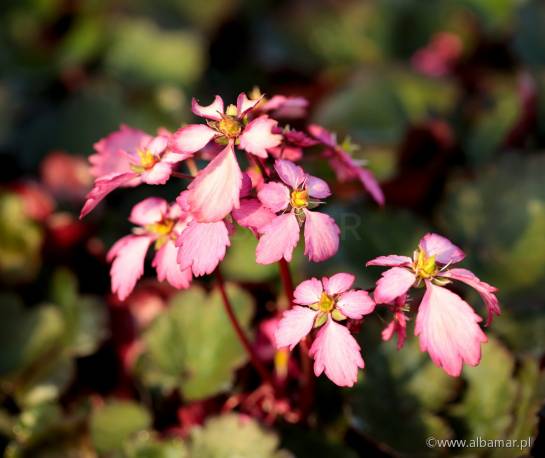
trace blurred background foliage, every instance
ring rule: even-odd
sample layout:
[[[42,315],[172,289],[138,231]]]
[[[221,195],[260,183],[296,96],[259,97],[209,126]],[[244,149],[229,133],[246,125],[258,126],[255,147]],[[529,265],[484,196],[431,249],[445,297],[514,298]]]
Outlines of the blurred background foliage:
[[[544,438],[538,434],[544,399],[545,309],[545,5],[541,0],[337,0],[3,0],[0,10],[0,265],[2,319],[0,323],[0,445],[7,457],[277,457],[437,456],[448,452],[426,449],[425,437],[450,438],[523,439],[533,437],[533,455],[545,454]],[[255,385],[246,357],[225,321],[217,291],[196,287],[180,294],[151,280],[144,281],[123,305],[110,296],[105,250],[131,227],[126,220],[131,205],[154,192],[173,199],[181,189],[173,179],[163,190],[145,188],[112,194],[90,219],[80,223],[75,217],[91,181],[85,161],[96,141],[124,123],[155,133],[160,125],[172,130],[189,121],[191,96],[207,101],[217,92],[229,100],[257,85],[267,94],[301,94],[311,101],[311,119],[351,138],[383,184],[388,206],[379,210],[352,184],[334,185],[335,197],[326,208],[344,228],[340,253],[328,262],[311,266],[298,254],[292,267],[296,280],[346,269],[357,274],[360,287],[371,287],[380,272],[363,268],[366,260],[385,253],[410,254],[425,230],[439,231],[467,250],[465,266],[498,288],[504,314],[493,323],[480,367],[466,369],[461,380],[447,377],[419,352],[413,337],[400,353],[392,343],[380,343],[381,314],[365,322],[359,335],[367,365],[356,388],[340,391],[322,378],[317,382],[316,409],[310,429],[280,421],[271,429],[263,419],[230,412],[223,407],[245,387]],[[238,315],[249,334],[273,307],[279,284],[276,267],[254,265],[255,239],[238,230],[224,265],[224,275],[234,282],[228,289]],[[449,455],[514,457],[510,449],[455,449]],[[332,181],[331,170],[308,161],[308,166]],[[480,299],[461,287],[459,291],[481,310]],[[531,454],[529,447],[514,454]]]

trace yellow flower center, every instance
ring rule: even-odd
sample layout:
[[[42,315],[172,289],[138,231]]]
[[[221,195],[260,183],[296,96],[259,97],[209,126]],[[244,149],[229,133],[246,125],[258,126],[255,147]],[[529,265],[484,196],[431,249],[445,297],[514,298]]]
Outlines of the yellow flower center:
[[[218,123],[218,130],[224,135],[229,138],[235,138],[239,136],[242,130],[242,126],[240,122],[234,117],[227,115],[221,119]]]
[[[291,193],[291,203],[292,207],[297,208],[303,208],[308,206],[308,192],[305,190],[296,190]]]
[[[139,164],[135,164],[131,165],[131,170],[137,173],[141,173],[152,168],[158,161],[159,159],[155,156],[147,149],[143,151],[141,150],[136,151],[138,156],[140,160]]]
[[[146,226],[146,230],[150,233],[158,235],[155,245],[156,250],[159,250],[169,239],[171,235],[175,225],[175,221],[170,219],[164,219],[163,221],[156,223],[151,224]]]
[[[328,295],[324,292],[323,292],[317,305],[318,305],[318,309],[322,312],[328,313],[333,310],[333,309],[335,305],[335,300]]]
[[[413,265],[415,272],[420,278],[425,279],[432,277],[437,273],[437,266],[435,260],[435,256],[427,257],[423,250],[419,249],[418,254],[416,260]]]

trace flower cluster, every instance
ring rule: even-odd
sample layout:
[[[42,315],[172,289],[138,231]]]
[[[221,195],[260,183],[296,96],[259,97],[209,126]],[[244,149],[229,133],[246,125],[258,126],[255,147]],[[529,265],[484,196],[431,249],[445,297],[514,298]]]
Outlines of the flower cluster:
[[[348,139],[339,144],[336,135],[314,123],[298,131],[280,121],[295,120],[300,126],[309,102],[299,97],[274,96],[269,101],[259,94],[251,98],[242,92],[234,105],[225,106],[223,99],[217,95],[210,105],[202,105],[193,99],[192,110],[204,123],[185,125],[173,133],[163,129],[153,135],[125,126],[95,144],[95,153],[90,160],[95,181],[81,212],[81,218],[91,212],[113,189],[143,184],[163,185],[173,176],[188,181],[172,204],[153,196],[133,206],[129,219],[137,228],[113,245],[106,258],[111,262],[112,291],[123,301],[130,295],[143,272],[146,255],[152,245],[155,252],[152,263],[159,281],[165,281],[177,289],[189,288],[193,278],[213,273],[224,258],[234,231],[249,229],[258,240],[254,261],[260,264],[289,263],[303,232],[305,256],[318,263],[334,256],[339,249],[340,229],[332,217],[318,209],[333,192],[323,179],[307,173],[298,163],[316,157],[324,159],[340,182],[357,180],[378,204],[384,205],[384,195],[372,173],[352,156],[355,147]],[[351,331],[350,324],[373,312],[377,304],[385,304],[393,313],[393,319],[382,334],[385,341],[398,334],[398,348],[402,347],[407,333],[408,289],[424,286],[426,291],[417,312],[415,331],[423,351],[428,351],[433,361],[451,375],[460,375],[463,362],[474,366],[480,359],[480,344],[487,339],[479,325],[481,319],[466,302],[445,287],[454,279],[469,284],[480,293],[488,307],[490,323],[493,314],[500,314],[495,289],[466,270],[449,267],[463,259],[464,253],[445,238],[430,233],[422,239],[412,258],[394,255],[380,257],[367,264],[391,267],[377,283],[373,296],[364,291],[351,288],[356,278],[348,272],[304,281],[293,291],[293,306],[270,319],[277,329],[271,334],[277,351],[291,350],[302,341],[312,340],[308,355],[314,359],[315,376],[323,373],[339,386],[351,386],[357,381],[358,369],[365,367],[359,346]]]

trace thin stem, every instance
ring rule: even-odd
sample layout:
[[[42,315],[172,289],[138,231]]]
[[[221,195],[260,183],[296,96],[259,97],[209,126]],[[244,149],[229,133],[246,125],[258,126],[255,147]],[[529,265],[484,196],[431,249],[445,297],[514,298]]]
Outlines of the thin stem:
[[[186,160],[186,164],[190,173],[191,176],[194,177],[196,176],[198,172],[198,168],[193,158],[189,158]]]
[[[248,354],[251,362],[254,367],[259,374],[262,380],[274,387],[273,379],[265,367],[256,355],[239,322],[233,309],[225,288],[225,283],[222,275],[218,267],[216,270],[216,275],[217,281],[227,315],[238,338]]]
[[[175,171],[171,172],[172,176],[183,179],[193,179],[194,177],[194,176],[187,174]]]

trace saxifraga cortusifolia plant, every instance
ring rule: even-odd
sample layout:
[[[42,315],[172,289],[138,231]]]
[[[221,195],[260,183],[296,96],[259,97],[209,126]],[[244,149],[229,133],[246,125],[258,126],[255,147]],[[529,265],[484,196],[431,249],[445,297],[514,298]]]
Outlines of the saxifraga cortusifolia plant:
[[[173,134],[161,128],[156,136],[125,126],[95,144],[95,153],[90,158],[95,182],[81,211],[82,218],[114,189],[142,184],[163,185],[173,176],[189,183],[173,203],[154,197],[147,198],[133,207],[129,219],[137,228],[110,247],[107,257],[111,264],[112,290],[122,302],[126,299],[143,273],[146,252],[154,250],[152,265],[156,270],[158,280],[167,282],[177,289],[188,289],[194,277],[214,274],[230,321],[265,387],[278,399],[286,397],[285,391],[289,353],[299,344],[301,355],[296,373],[302,376],[300,396],[294,396],[299,405],[289,407],[292,420],[305,418],[312,404],[312,358],[315,377],[324,374],[338,386],[353,387],[364,364],[360,347],[347,324],[374,312],[377,304],[385,304],[393,318],[381,334],[384,341],[396,334],[399,349],[404,344],[410,311],[408,296],[412,288],[425,287],[425,293],[416,311],[415,330],[422,351],[427,351],[435,364],[451,376],[460,376],[464,363],[475,367],[481,360],[481,344],[488,340],[480,325],[482,319],[469,304],[447,287],[453,281],[465,282],[480,294],[488,310],[487,327],[500,311],[495,288],[480,280],[469,270],[451,267],[464,259],[465,253],[445,237],[432,233],[424,235],[411,257],[403,255],[385,255],[367,262],[367,266],[389,267],[377,282],[373,294],[354,287],[355,275],[342,272],[329,277],[307,279],[294,288],[289,266],[293,251],[303,234],[305,255],[313,262],[323,261],[338,253],[340,230],[333,218],[320,210],[332,192],[324,180],[309,174],[297,163],[306,158],[309,148],[321,154],[308,154],[308,160],[325,159],[339,181],[357,180],[379,205],[385,204],[383,194],[372,173],[351,156],[351,142],[338,143],[336,136],[321,126],[310,124],[303,130],[295,130],[278,120],[304,120],[308,102],[302,97],[273,96],[270,100],[260,95],[249,98],[242,92],[234,105],[225,106],[223,99],[217,95],[210,105],[204,106],[193,100],[191,111],[204,122],[183,126]],[[285,356],[283,367],[273,372],[255,351],[237,320],[227,294],[220,266],[237,225],[252,232],[258,240],[255,262],[262,264],[278,263],[289,308],[270,319],[269,330],[278,353]],[[246,155],[250,167],[243,171],[237,159],[236,150]],[[200,171],[196,164],[196,158],[209,162]]]

